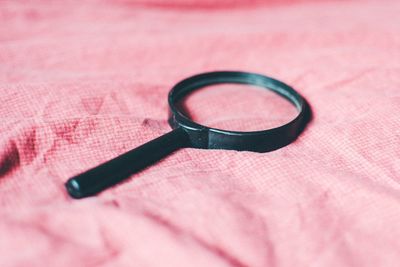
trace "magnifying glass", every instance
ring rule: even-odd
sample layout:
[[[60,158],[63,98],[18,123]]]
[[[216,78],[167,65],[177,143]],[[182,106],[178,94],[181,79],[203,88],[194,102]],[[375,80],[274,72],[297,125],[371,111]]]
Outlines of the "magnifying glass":
[[[267,152],[281,148],[293,142],[303,130],[310,118],[310,109],[304,98],[291,87],[280,81],[260,74],[235,71],[219,71],[200,74],[188,78],[175,85],[171,90],[168,97],[169,109],[169,123],[172,128],[170,132],[87,171],[69,179],[65,185],[70,196],[77,199],[95,195],[104,190],[120,182],[177,150],[183,148],[218,149],[222,149],[242,151]],[[225,84],[225,83],[250,85],[264,88],[272,91],[292,103],[298,109],[298,114],[293,120],[279,127],[258,131],[245,132],[224,130],[202,125],[191,120],[180,108],[179,102],[186,96],[196,90],[212,85]]]

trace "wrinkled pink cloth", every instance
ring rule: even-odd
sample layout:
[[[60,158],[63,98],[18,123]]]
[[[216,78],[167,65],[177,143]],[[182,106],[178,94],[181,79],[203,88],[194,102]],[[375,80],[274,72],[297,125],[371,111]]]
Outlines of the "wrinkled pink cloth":
[[[189,0],[71,1],[0,1],[0,266],[283,266],[400,266],[400,1],[305,1]],[[183,149],[99,196],[76,201],[67,195],[63,184],[69,177],[169,131],[166,96],[170,88],[181,79],[199,72],[228,69],[258,72],[283,80],[301,92],[311,104],[315,116],[306,131],[291,145],[270,153]],[[201,107],[218,116],[220,124],[229,127],[234,121],[224,112],[226,105],[203,101]],[[275,116],[267,111],[264,116],[277,119],[292,112],[287,105],[275,104]],[[234,102],[245,111],[247,100],[244,94]]]

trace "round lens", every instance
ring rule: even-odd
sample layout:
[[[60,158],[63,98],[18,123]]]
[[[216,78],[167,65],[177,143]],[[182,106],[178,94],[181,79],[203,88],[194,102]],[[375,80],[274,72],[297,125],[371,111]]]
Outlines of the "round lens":
[[[233,131],[258,131],[278,127],[289,122],[297,116],[299,112],[292,103],[270,90],[263,88],[249,85],[235,84],[228,83],[208,86],[197,90],[184,97],[179,104],[181,111],[192,120],[198,123],[209,127]]]

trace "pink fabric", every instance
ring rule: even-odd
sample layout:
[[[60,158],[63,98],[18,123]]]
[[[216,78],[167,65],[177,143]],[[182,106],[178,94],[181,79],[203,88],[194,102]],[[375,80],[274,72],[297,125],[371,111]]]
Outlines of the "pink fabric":
[[[72,1],[0,1],[0,266],[324,266],[400,266],[400,261],[400,8],[400,1],[268,1],[226,0],[186,1],[182,0]],[[233,69],[260,72],[280,79],[296,87],[312,104],[314,119],[302,136],[294,143],[282,149],[266,154],[229,151],[183,149],[99,196],[78,201],[68,198],[63,185],[69,177],[168,131],[166,96],[172,85],[181,79],[201,71]],[[226,106],[203,101],[201,106],[221,115],[218,122],[228,127],[234,122],[223,114]],[[273,109],[284,116],[290,116],[288,106],[276,104]],[[237,98],[236,104],[244,104],[247,97]],[[207,119],[195,114],[197,119]]]

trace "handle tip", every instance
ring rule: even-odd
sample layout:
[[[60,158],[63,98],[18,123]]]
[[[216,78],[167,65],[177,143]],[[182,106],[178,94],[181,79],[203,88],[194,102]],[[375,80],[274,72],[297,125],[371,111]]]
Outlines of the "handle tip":
[[[70,196],[76,199],[79,199],[85,197],[85,196],[82,192],[78,182],[73,178],[70,178],[65,184],[66,189]]]

